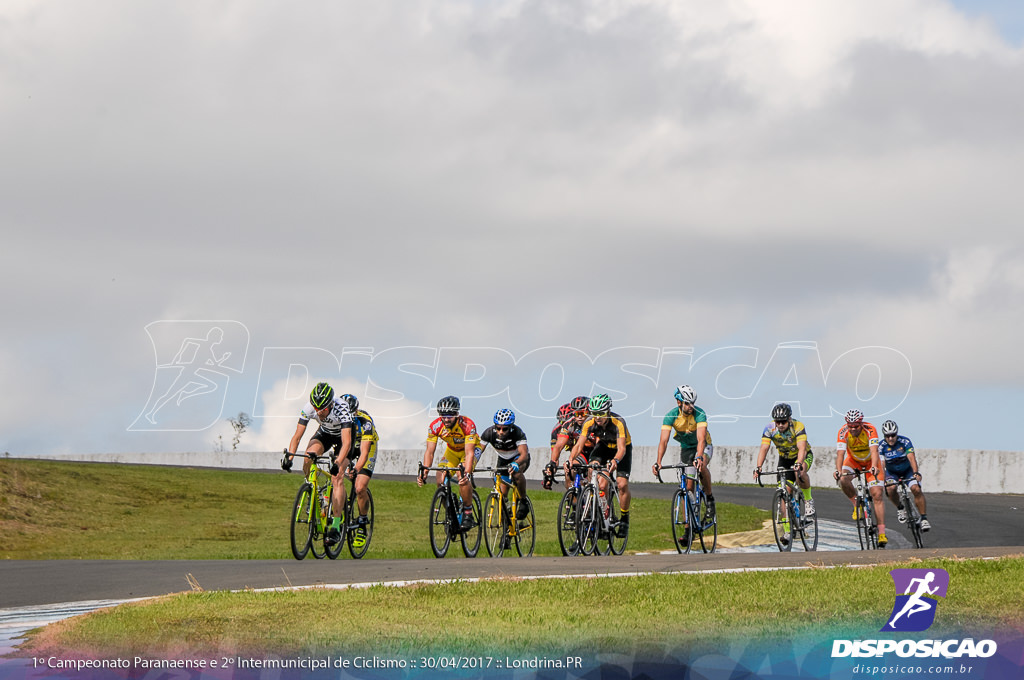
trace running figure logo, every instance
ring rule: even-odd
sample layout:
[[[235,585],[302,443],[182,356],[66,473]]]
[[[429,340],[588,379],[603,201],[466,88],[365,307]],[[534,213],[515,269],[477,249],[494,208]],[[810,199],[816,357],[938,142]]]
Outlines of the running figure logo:
[[[146,326],[156,357],[156,371],[150,395],[142,412],[129,427],[128,431],[197,431],[207,429],[221,419],[230,375],[242,373],[249,340],[248,329],[237,321],[157,321]]]
[[[888,621],[881,631],[886,632],[896,631],[907,632],[923,631],[930,627],[934,621],[938,598],[946,596],[949,583],[949,574],[943,569],[898,569],[890,571],[897,593],[892,613]]]

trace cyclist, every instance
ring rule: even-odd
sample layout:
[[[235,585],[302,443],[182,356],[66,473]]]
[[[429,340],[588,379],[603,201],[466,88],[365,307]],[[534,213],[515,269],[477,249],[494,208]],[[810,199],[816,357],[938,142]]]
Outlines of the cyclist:
[[[358,526],[353,539],[354,548],[362,548],[365,544],[367,532],[369,499],[367,489],[375,466],[379,437],[372,418],[366,411],[359,409],[359,401],[353,394],[344,394],[341,398],[345,401],[354,417],[356,425],[356,439],[358,446],[348,458],[354,458],[355,478],[354,486],[359,515],[357,519]]]
[[[805,499],[805,511],[807,516],[815,515],[815,510],[808,472],[813,462],[814,456],[808,441],[804,424],[800,421],[792,419],[792,407],[787,403],[779,403],[774,406],[771,413],[772,422],[766,426],[763,432],[754,475],[755,481],[760,475],[762,466],[773,443],[779,455],[778,467],[794,470],[786,475],[790,482],[795,481],[801,490]]]
[[[620,512],[620,523],[616,530],[617,537],[623,538],[628,535],[630,501],[631,497],[628,482],[632,459],[632,446],[631,437],[625,422],[619,415],[611,411],[612,401],[607,394],[599,394],[590,399],[588,405],[589,416],[583,423],[579,437],[571,452],[569,460],[570,465],[583,455],[586,442],[593,435],[594,443],[591,458],[607,466],[609,473],[614,473],[619,496]],[[601,478],[599,492],[606,493],[606,482]]]
[[[663,419],[656,461],[652,468],[656,476],[660,473],[663,456],[666,452],[670,436],[680,444],[680,462],[684,465],[697,467],[706,494],[708,511],[713,518],[716,514],[716,507],[712,489],[710,471],[708,467],[714,453],[710,434],[708,428],[706,412],[695,404],[697,397],[695,390],[688,385],[682,385],[676,388],[674,395],[678,406],[669,411]]]
[[[879,457],[884,460],[887,479],[900,480],[906,479],[913,495],[913,499],[921,516],[921,532],[927,532],[932,528],[926,516],[926,502],[920,483],[921,477],[912,441],[908,438],[898,434],[898,424],[891,420],[886,420],[882,425],[883,440],[878,444]],[[897,508],[897,518],[900,523],[907,523],[907,510],[902,506],[895,486],[889,488],[888,495]]]
[[[836,469],[834,476],[854,507],[852,518],[857,520],[856,491],[850,477],[842,475],[859,469],[866,472],[865,477],[878,522],[878,547],[884,548],[888,541],[885,533],[884,514],[884,472],[879,456],[877,430],[871,423],[864,421],[864,415],[859,409],[851,409],[845,413],[846,424],[838,431]]]
[[[458,480],[459,491],[463,501],[462,529],[470,529],[475,525],[472,513],[472,496],[473,488],[471,477],[479,442],[475,423],[468,417],[460,415],[461,404],[457,397],[449,395],[439,400],[436,409],[439,417],[429,425],[423,462],[424,467],[430,467],[433,463],[435,451],[439,439],[445,442],[446,446],[443,460],[440,466],[455,469]],[[426,470],[416,477],[418,485],[423,486],[425,482]],[[436,479],[438,487],[443,483],[444,473],[439,471]],[[461,463],[463,471],[458,470]]]
[[[501,476],[501,492],[503,496],[507,493],[509,483],[514,483],[519,493],[520,501],[516,511],[517,520],[523,520],[529,513],[529,508],[525,501],[526,493],[525,473],[531,463],[526,434],[515,422],[515,415],[512,410],[503,408],[496,412],[493,419],[494,425],[485,429],[480,436],[481,446],[479,450],[481,456],[489,443],[497,454],[497,467],[510,467],[510,474]]]
[[[545,489],[550,489],[552,485],[551,481],[558,464],[561,452],[565,449],[572,450],[578,440],[583,425],[589,414],[588,410],[589,400],[586,396],[577,396],[569,403],[570,415],[558,426],[557,431],[552,433],[553,437],[550,462],[545,467],[546,474],[543,485]],[[592,434],[585,443],[581,453],[580,464],[586,464],[589,456],[593,449],[595,439]],[[571,486],[571,475],[566,465],[565,487]]]
[[[354,418],[347,403],[336,394],[327,382],[320,382],[312,390],[309,403],[300,413],[297,426],[281,464],[286,471],[291,469],[294,455],[310,420],[315,419],[320,425],[307,446],[306,453],[310,455],[324,455],[333,448],[336,453],[330,468],[332,478],[332,498],[333,516],[331,525],[326,530],[325,543],[335,543],[340,537],[340,523],[346,500],[346,492],[340,472],[341,465],[351,454],[356,435]],[[308,457],[303,460],[303,474],[308,476],[312,460]]]

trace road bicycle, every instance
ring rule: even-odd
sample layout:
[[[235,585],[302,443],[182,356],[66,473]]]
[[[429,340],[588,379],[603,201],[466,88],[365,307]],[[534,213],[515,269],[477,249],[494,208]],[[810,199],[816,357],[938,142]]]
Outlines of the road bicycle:
[[[369,487],[366,488],[367,500],[366,522],[360,522],[358,500],[356,496],[355,483],[357,477],[354,464],[350,459],[345,476],[350,478],[350,485],[346,500],[343,520],[341,526],[341,540],[346,543],[351,556],[355,559],[361,559],[367,552],[373,535],[374,523],[374,503],[372,493]],[[360,542],[358,533],[361,528],[365,533],[364,540]]]
[[[333,559],[337,558],[343,545],[343,541],[329,542],[326,537],[326,530],[333,518],[333,512],[331,500],[333,487],[329,470],[333,465],[333,459],[329,456],[320,456],[308,453],[295,453],[294,458],[308,457],[312,462],[305,481],[299,487],[292,509],[290,534],[292,555],[298,560],[302,560],[311,552],[316,559],[322,559],[325,555]],[[286,449],[284,462],[288,460],[289,453]]]
[[[798,535],[805,551],[816,551],[818,542],[818,523],[816,514],[808,516],[806,512],[806,502],[802,492],[794,484],[790,476],[795,474],[793,469],[780,467],[773,471],[758,471],[757,478],[759,486],[764,487],[761,478],[765,476],[776,476],[778,480],[778,487],[773,495],[771,506],[773,531],[776,544],[781,553],[791,551]]]
[[[618,529],[623,525],[616,483],[601,463],[594,461],[584,467],[590,468],[591,473],[582,483],[577,504],[577,532],[578,552],[583,555],[610,554],[620,555],[624,552],[628,539],[628,524],[624,525],[626,530],[624,536],[618,536]],[[600,488],[600,480],[604,480],[606,489],[602,492]]]
[[[502,475],[509,476],[510,467],[506,466],[478,469],[474,472],[493,472],[493,486],[484,505],[484,520],[483,527],[484,541],[490,556],[501,557],[505,550],[514,549],[519,556],[530,556],[534,553],[536,534],[534,508],[528,496],[520,496],[519,491],[514,483],[507,483],[508,489],[506,494],[501,494]],[[517,520],[517,510],[521,501],[528,506],[528,514],[521,520]]]
[[[914,499],[913,493],[909,487],[909,483],[914,477],[902,479],[887,479],[885,483],[886,488],[893,486],[896,487],[898,498],[906,511],[907,515],[906,523],[910,528],[916,548],[923,548],[923,541],[921,523],[921,516]]]
[[[563,494],[558,507],[557,516],[558,538],[561,551],[564,556],[575,556],[579,554],[578,525],[578,518],[579,500],[583,485],[584,474],[588,468],[583,464],[573,463],[569,468],[568,474],[571,475],[572,482]],[[545,470],[545,477],[550,479],[552,484],[561,476],[566,474],[562,469],[552,473]]]
[[[878,549],[878,530],[873,505],[873,501],[864,481],[865,471],[858,469],[851,472],[844,472],[841,477],[851,476],[856,478],[854,482],[856,493],[854,506],[856,514],[856,524],[860,546],[862,550]]]
[[[667,469],[679,469],[679,487],[673,497],[670,510],[673,541],[678,553],[690,553],[693,548],[695,537],[704,553],[713,553],[717,545],[717,514],[711,514],[708,507],[708,502],[695,466],[682,464],[662,465],[656,476],[658,481],[663,482],[659,471]]]
[[[463,527],[463,503],[461,494],[451,488],[453,475],[456,469],[449,467],[426,467],[419,463],[419,475],[432,471],[444,472],[442,482],[437,488],[431,502],[429,518],[429,532],[432,550],[436,558],[444,558],[453,539],[457,536],[461,543],[465,557],[475,557],[479,550],[482,533],[480,500],[475,488],[472,492],[472,512],[473,526],[467,529]],[[461,474],[465,474],[464,468],[460,463],[458,470]]]

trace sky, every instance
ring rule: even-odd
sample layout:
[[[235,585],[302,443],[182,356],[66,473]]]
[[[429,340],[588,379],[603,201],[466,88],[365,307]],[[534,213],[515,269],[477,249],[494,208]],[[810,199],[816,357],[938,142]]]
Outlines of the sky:
[[[1017,425],[1024,400],[1019,334],[1024,325],[1024,234],[1019,179],[1024,173],[1024,10],[1016,3],[931,0],[799,1],[474,1],[77,3],[11,0],[0,5],[0,319],[0,451],[18,454],[208,451],[231,446],[231,416],[252,415],[238,448],[272,452],[287,445],[308,392],[319,379],[356,396],[377,421],[383,448],[421,448],[437,399],[455,393],[482,430],[498,408],[513,407],[533,446],[546,445],[557,407],[574,396],[608,392],[639,445],[654,445],[677,384],[693,385],[717,445],[756,445],[776,401],[792,402],[816,449],[831,448],[846,409],[860,408],[875,425],[892,417],[919,448],[1022,450]]]

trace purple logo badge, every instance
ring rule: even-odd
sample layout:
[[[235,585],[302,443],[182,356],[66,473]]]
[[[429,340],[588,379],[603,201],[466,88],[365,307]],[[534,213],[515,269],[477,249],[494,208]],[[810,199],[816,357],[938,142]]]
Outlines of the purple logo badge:
[[[943,569],[896,569],[889,572],[893,580],[896,593],[895,603],[888,621],[881,631],[886,632],[898,631],[905,632],[915,632],[927,630],[934,621],[938,598],[946,596],[949,583],[949,574]]]

